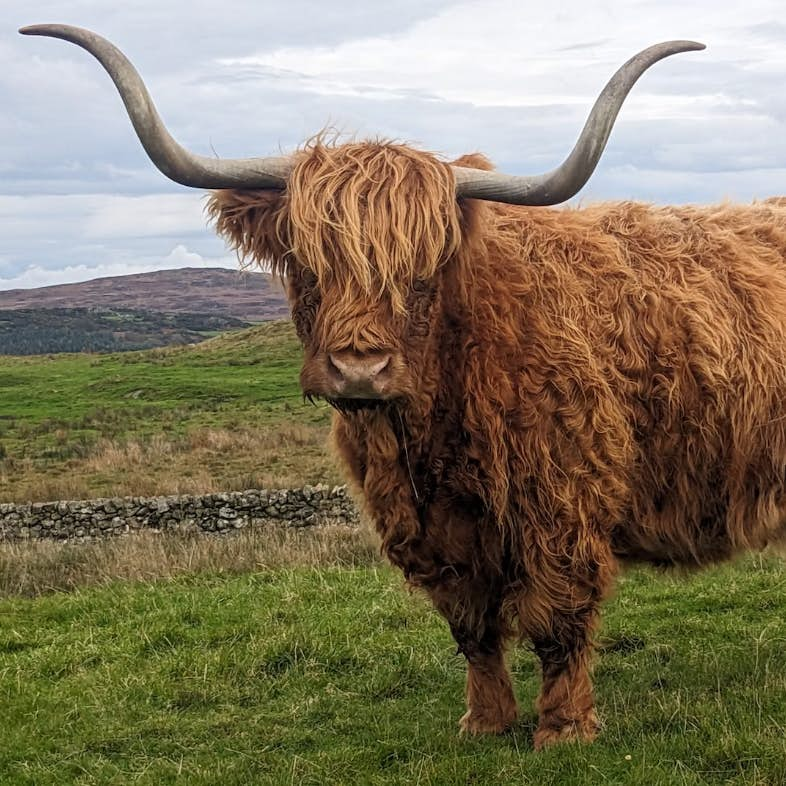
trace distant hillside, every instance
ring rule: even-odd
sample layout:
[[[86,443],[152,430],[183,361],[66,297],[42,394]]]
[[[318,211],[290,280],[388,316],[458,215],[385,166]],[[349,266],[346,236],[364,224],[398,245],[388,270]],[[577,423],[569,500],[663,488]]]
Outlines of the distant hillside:
[[[26,355],[83,352],[110,352],[146,349],[165,346],[197,343],[220,332],[248,327],[249,323],[243,320],[218,314],[172,314],[126,309],[99,310],[83,308],[20,309],[0,310],[0,355]]]
[[[101,278],[86,282],[43,287],[35,289],[0,291],[0,309],[48,309],[55,308],[130,309],[171,314],[187,313],[231,317],[248,322],[259,322],[289,317],[289,311],[281,285],[268,274],[257,272],[242,272],[219,268],[187,268],[123,276]]]

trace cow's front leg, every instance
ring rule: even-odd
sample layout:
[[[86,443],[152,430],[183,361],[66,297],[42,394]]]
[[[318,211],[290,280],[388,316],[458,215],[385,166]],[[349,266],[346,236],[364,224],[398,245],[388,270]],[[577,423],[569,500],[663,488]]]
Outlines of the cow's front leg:
[[[593,691],[590,674],[591,648],[591,635],[595,614],[583,611],[573,615],[555,614],[550,635],[534,639],[534,647],[542,666],[542,687],[537,703],[539,718],[534,738],[534,747],[538,750],[559,741],[592,741],[600,728],[594,705]]]
[[[469,734],[502,733],[517,720],[518,710],[504,653],[504,641],[496,607],[483,609],[476,608],[473,603],[490,600],[488,595],[481,592],[474,593],[470,584],[462,588],[465,592],[455,592],[458,588],[454,585],[447,593],[452,603],[440,603],[438,598],[433,598],[437,606],[447,618],[459,651],[467,660],[466,700],[468,709],[459,722],[461,731]],[[454,602],[464,594],[465,602]]]
[[[467,710],[458,723],[461,731],[468,734],[490,733],[495,734],[502,733],[517,720],[518,710],[502,648],[500,646],[492,652],[464,652],[467,659],[467,679],[466,692]]]

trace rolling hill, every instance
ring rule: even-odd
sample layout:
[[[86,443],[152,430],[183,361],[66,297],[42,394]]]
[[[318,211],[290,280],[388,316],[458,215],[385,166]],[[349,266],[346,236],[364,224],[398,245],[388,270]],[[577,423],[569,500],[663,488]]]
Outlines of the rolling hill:
[[[105,278],[79,283],[0,292],[0,355],[23,355],[68,352],[116,352],[199,342],[219,332],[247,327],[251,324],[288,317],[289,311],[281,284],[265,273],[234,271],[220,268],[208,269],[189,268]]]
[[[248,322],[259,322],[288,317],[289,311],[281,285],[269,275],[261,272],[245,272],[219,268],[185,268],[122,276],[100,278],[85,282],[42,287],[33,289],[0,291],[0,310],[17,309],[49,309],[54,308],[127,309],[167,313],[195,313],[227,316]]]

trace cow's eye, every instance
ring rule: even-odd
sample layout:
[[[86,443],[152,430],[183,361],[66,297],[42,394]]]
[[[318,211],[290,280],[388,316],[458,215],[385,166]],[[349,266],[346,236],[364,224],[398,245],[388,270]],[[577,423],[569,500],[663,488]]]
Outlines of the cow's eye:
[[[303,268],[301,279],[304,287],[308,289],[316,289],[318,284],[317,278],[314,272],[308,268]]]

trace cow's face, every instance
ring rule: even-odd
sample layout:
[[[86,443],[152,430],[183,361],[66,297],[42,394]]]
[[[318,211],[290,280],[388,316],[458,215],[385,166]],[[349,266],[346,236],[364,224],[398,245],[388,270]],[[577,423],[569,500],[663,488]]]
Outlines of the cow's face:
[[[417,280],[397,290],[403,297],[403,304],[398,308],[389,292],[382,291],[370,296],[360,291],[347,291],[332,279],[320,280],[313,270],[293,261],[287,279],[288,291],[294,323],[306,351],[300,377],[304,395],[325,398],[339,409],[351,410],[378,406],[380,402],[409,398],[419,390],[424,367],[429,361],[429,340],[438,316],[438,275],[428,280]]]
[[[461,241],[461,219],[449,166],[424,153],[400,146],[365,143],[330,148],[317,144],[302,153],[285,192],[217,192],[210,206],[218,228],[244,256],[271,263],[274,270],[285,277],[295,326],[306,351],[300,379],[304,395],[325,398],[342,411],[379,406],[381,402],[410,398],[421,390],[434,348],[433,338],[439,319],[442,271],[456,253]]]

